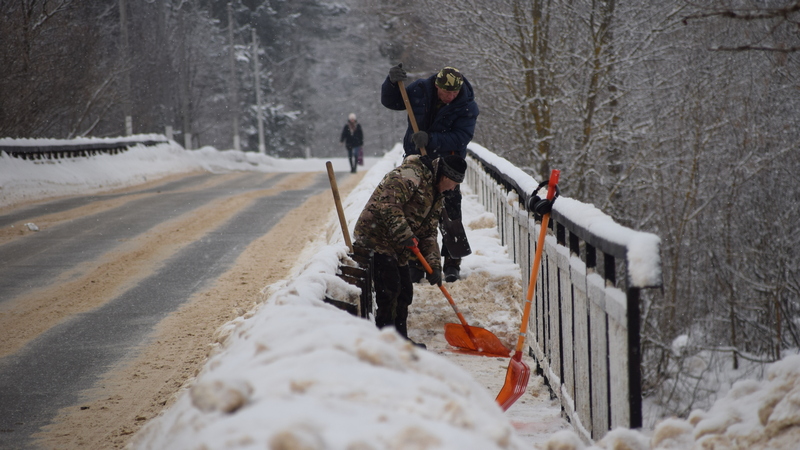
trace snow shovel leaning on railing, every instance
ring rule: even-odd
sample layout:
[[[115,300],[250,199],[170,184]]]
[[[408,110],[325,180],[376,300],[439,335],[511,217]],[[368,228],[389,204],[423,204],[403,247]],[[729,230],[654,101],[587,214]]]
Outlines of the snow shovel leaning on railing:
[[[529,282],[519,335],[514,354],[509,363],[504,385],[496,398],[496,400],[501,407],[505,411],[525,393],[530,376],[530,367],[522,361],[522,350],[527,330],[534,291],[537,281],[545,239],[549,222],[550,214],[549,210],[542,215],[540,232],[537,243],[534,260]],[[560,174],[560,170],[552,170],[549,179],[546,183],[548,187],[546,200],[552,204],[556,196],[558,179]],[[546,184],[541,183],[534,194]]]
[[[448,343],[454,347],[467,349],[484,356],[495,356],[508,357],[511,351],[503,345],[497,336],[485,329],[468,325],[467,321],[457,307],[452,297],[442,283],[440,282],[438,286],[445,296],[461,322],[460,326],[453,323],[449,323],[445,324],[445,337]],[[415,241],[415,247],[410,247],[428,274],[433,272],[431,267],[427,262],[416,245],[416,238]]]

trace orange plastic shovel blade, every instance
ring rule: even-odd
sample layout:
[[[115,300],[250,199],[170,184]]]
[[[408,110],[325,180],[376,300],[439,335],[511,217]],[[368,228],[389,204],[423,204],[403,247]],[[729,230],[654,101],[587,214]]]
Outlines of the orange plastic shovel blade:
[[[517,351],[511,359],[509,365],[506,376],[504,385],[496,398],[497,402],[505,412],[509,408],[524,394],[528,384],[530,376],[530,369],[528,365],[521,360],[522,352]]]
[[[445,337],[448,343],[452,346],[472,350],[487,356],[493,356],[506,357],[510,356],[510,350],[504,346],[497,336],[485,329],[477,327],[468,326],[474,338],[474,342],[467,333],[463,325],[452,323],[445,323]]]

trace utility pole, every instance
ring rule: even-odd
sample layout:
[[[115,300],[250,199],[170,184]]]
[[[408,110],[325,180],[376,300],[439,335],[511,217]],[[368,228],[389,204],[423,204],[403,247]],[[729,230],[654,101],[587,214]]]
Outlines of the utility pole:
[[[260,81],[260,72],[258,60],[258,45],[256,31],[254,27],[252,30],[253,51],[253,55],[255,78],[255,85],[257,109],[257,116],[259,140],[259,153],[266,154],[264,139],[264,134],[262,112],[261,92]]]
[[[129,66],[124,68],[124,82],[123,90],[124,88],[123,112],[125,120],[125,134],[129,136],[132,134],[131,99],[131,91],[129,47],[127,21],[126,0],[119,0],[118,4],[119,6],[120,19],[121,57],[123,66]]]
[[[240,151],[239,120],[239,107],[237,87],[237,75],[235,65],[234,29],[232,8],[232,4],[228,3],[227,8],[229,29],[228,33],[230,49],[229,59],[230,77],[229,87],[230,91],[229,102],[229,106],[232,117],[233,137],[233,148]]]
[[[180,88],[182,124],[184,137],[184,148],[188,150],[192,149],[192,135],[190,114],[191,104],[190,99],[189,60],[186,46],[187,36],[187,27],[186,20],[183,13],[179,9],[178,13],[179,39],[178,57],[180,66]]]

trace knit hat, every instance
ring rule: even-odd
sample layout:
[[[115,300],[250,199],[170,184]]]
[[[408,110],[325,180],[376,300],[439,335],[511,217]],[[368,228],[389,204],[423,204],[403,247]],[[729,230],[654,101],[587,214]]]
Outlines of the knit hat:
[[[349,120],[352,121],[356,121],[356,115],[354,113],[350,113],[349,116]]]
[[[459,91],[463,83],[463,78],[460,72],[456,69],[452,67],[444,67],[437,75],[435,81],[436,86],[447,91]]]
[[[443,157],[439,158],[439,173],[456,182],[459,183],[463,182],[467,168],[467,164],[465,160],[459,156],[455,155],[448,155]]]

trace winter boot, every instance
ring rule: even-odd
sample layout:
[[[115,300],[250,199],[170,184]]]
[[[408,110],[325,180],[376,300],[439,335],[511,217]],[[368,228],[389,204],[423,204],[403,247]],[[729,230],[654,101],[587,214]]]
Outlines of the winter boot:
[[[446,257],[444,263],[444,268],[443,273],[445,282],[451,283],[456,281],[460,279],[460,258],[454,258]]]

